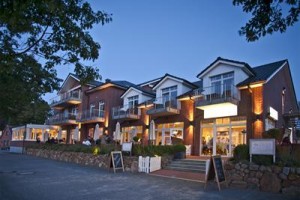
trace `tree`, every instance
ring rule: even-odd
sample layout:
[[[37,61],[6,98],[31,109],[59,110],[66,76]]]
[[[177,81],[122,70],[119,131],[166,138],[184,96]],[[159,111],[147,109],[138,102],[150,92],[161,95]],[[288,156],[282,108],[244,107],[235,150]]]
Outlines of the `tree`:
[[[282,33],[286,31],[289,26],[293,26],[298,20],[298,18],[300,11],[300,0],[240,0],[233,0],[233,5],[238,6],[242,6],[244,12],[252,14],[252,18],[239,30],[239,35],[245,35],[248,42],[252,42],[257,40],[262,37],[268,34],[272,34],[274,32],[278,32]]]
[[[84,64],[85,61],[93,61],[99,57],[100,44],[94,41],[88,31],[96,24],[100,23],[103,25],[111,21],[111,15],[100,11],[94,12],[89,3],[78,0],[2,0],[0,4],[0,88],[1,92],[0,99],[0,120],[9,120],[18,119],[21,111],[32,102],[41,102],[41,96],[46,93],[58,89],[61,81],[57,76],[55,66],[69,64],[75,65],[75,71],[81,80],[82,84],[100,78],[99,69],[89,65]],[[17,123],[21,120],[14,120]]]

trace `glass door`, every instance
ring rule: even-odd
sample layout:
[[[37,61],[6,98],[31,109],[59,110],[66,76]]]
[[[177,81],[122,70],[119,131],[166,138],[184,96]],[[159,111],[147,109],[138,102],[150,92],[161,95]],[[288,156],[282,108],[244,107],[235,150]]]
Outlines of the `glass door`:
[[[163,134],[164,138],[164,145],[171,145],[172,144],[170,130],[169,129],[165,129],[163,133],[165,134]]]
[[[218,129],[217,127],[216,144],[216,153],[219,155],[228,155],[229,153],[229,131],[225,129],[227,129],[228,128],[220,127]]]
[[[201,147],[201,155],[212,155],[213,153],[214,146],[213,137],[214,139],[213,134],[213,128],[211,127],[206,127],[208,128],[203,128],[202,130]]]

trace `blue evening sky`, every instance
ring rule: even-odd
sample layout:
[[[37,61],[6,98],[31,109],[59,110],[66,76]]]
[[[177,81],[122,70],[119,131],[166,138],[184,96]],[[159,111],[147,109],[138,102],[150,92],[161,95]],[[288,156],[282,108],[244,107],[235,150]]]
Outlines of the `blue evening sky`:
[[[243,12],[241,7],[232,6],[232,1],[190,0],[110,0],[90,0],[93,9],[113,13],[113,21],[108,24],[95,26],[91,32],[94,39],[101,44],[100,57],[92,65],[99,66],[103,81],[108,78],[114,80],[126,80],[137,84],[160,77],[167,73],[184,78],[190,81],[197,81],[196,75],[215,60],[219,56],[225,58],[246,62],[253,67],[281,60],[288,59],[297,96],[300,100],[300,37],[300,21],[283,34],[275,33],[250,44],[238,32],[239,28],[246,23],[250,15]],[[68,66],[57,67],[59,78],[65,79],[69,73],[73,71],[73,67]],[[44,98],[48,100],[57,94],[49,94]]]

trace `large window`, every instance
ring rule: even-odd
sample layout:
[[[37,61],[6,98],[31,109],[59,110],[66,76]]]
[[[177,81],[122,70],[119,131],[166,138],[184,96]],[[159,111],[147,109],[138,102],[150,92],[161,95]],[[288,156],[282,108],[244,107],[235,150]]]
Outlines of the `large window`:
[[[133,126],[129,127],[122,127],[122,142],[129,142],[133,141],[133,139],[136,135],[140,140],[142,139],[142,135],[143,131],[142,126]]]
[[[158,124],[156,130],[155,128],[156,135],[155,145],[170,145],[174,143],[182,142],[184,137],[183,134],[183,122],[178,122],[174,123],[170,123],[162,124]]]
[[[173,86],[171,87],[163,88],[162,91],[162,103],[167,106],[176,107],[177,105],[176,96],[177,98],[177,86]]]
[[[139,96],[137,94],[136,96],[128,97],[128,106],[129,108],[133,108],[137,106],[138,104],[138,100]]]
[[[201,155],[215,155],[217,154],[227,156],[232,156],[233,151],[236,146],[240,144],[246,144],[246,117],[233,117],[231,118],[221,118],[215,119],[203,120],[201,124],[201,149]]]
[[[105,105],[104,101],[99,101],[99,117],[102,117],[103,119],[104,115]]]
[[[232,86],[234,85],[234,72],[230,72],[228,73],[222,74],[214,76],[211,77],[211,83],[212,89],[211,93],[215,94],[219,94],[219,95],[223,94],[226,95],[230,95],[232,90]]]

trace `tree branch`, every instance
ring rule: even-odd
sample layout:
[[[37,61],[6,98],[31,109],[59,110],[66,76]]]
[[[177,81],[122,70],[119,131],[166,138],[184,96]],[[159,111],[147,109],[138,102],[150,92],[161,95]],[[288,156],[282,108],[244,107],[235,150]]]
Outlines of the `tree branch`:
[[[48,28],[48,25],[47,25],[39,39],[30,46],[23,51],[16,53],[16,55],[20,55],[25,53],[29,51],[42,40],[45,35]]]

